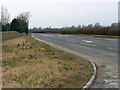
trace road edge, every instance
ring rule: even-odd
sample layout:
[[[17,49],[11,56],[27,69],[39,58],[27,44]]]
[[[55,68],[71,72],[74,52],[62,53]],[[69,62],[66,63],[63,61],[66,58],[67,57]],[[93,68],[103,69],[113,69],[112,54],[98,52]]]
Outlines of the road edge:
[[[85,90],[86,88],[90,88],[90,87],[93,83],[95,80],[97,74],[97,70],[96,66],[92,60],[88,59],[92,65],[94,70],[94,74],[92,75],[90,79],[86,84],[87,85],[83,86],[84,87],[80,90]],[[63,48],[59,46],[48,42],[37,38],[33,36],[35,35],[31,34],[33,38],[39,41],[43,42],[47,44],[55,47],[63,50],[65,51],[76,55],[78,56],[80,55],[75,52],[71,50],[69,50],[66,48],[62,49]]]

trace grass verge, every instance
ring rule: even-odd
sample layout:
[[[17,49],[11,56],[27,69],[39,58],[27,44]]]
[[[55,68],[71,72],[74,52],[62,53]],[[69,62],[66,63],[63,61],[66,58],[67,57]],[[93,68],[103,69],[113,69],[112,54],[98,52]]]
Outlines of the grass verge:
[[[59,50],[44,43],[38,41],[32,38],[31,35],[22,35],[24,36],[19,35],[15,37],[12,39],[4,41],[2,47],[2,70],[3,88],[81,88],[86,84],[93,74],[93,68],[91,63],[87,60],[81,57],[78,57],[74,55]],[[13,37],[14,36],[10,35],[12,33],[9,33],[9,38]]]
[[[13,31],[9,31],[7,32],[2,32],[2,41],[8,40],[19,37],[25,35],[25,33],[20,33]]]
[[[88,36],[93,37],[106,38],[113,38],[117,39],[120,38],[120,36],[115,36],[103,35],[98,35],[88,34],[59,34],[61,35],[69,35],[82,36]],[[60,33],[48,33],[51,34],[58,34]]]

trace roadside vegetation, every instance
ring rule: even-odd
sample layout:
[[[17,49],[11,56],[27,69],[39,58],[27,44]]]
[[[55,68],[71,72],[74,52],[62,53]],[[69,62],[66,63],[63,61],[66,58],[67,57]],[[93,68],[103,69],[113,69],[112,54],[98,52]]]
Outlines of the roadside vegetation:
[[[86,84],[93,74],[93,68],[90,62],[87,60],[81,57],[78,57],[74,55],[61,51],[46,44],[38,41],[32,38],[31,35],[27,35],[16,32],[3,32],[2,54],[2,82],[3,88],[81,88]]]
[[[107,27],[103,28],[98,28],[84,29],[71,29],[63,30],[65,29],[55,30],[50,29],[52,30],[33,30],[33,33],[45,33],[58,34],[62,34],[73,35],[86,36],[90,36],[104,38],[120,38],[120,29],[116,28]]]
[[[21,33],[21,34],[15,31],[6,31],[8,32],[3,32],[2,35],[2,39],[3,43],[4,41],[12,39],[25,35],[25,33]]]
[[[113,36],[105,35],[101,35],[89,34],[66,34],[54,33],[47,33],[50,34],[55,34],[64,35],[68,35],[81,36],[87,36],[92,37],[105,38],[113,38],[117,39],[120,38],[120,36]]]

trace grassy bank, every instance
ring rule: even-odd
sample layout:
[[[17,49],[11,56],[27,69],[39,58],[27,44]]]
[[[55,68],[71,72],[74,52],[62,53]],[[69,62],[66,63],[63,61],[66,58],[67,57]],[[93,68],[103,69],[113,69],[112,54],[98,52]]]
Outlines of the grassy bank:
[[[16,34],[16,32],[10,32],[6,33],[3,33],[3,37],[6,38],[4,42],[3,41],[2,56],[2,74],[3,84],[3,88],[82,88],[88,81],[91,77],[93,73],[93,68],[90,62],[87,60],[81,57],[78,57],[68,53],[61,51],[41,42],[38,41],[32,38],[31,35],[23,35],[18,33],[18,35],[13,38],[13,34]]]
[[[2,41],[8,40],[19,37],[25,35],[25,33],[20,33],[13,31],[9,31],[7,32],[3,32],[2,35]]]

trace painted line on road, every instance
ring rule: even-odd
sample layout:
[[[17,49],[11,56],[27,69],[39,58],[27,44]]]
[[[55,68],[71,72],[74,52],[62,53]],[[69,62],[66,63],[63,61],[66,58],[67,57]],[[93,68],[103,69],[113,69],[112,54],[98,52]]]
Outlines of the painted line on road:
[[[92,41],[84,40],[81,41],[88,43],[92,43]]]
[[[108,40],[113,41],[117,39],[106,39],[104,40]]]
[[[63,35],[57,35],[61,37]]]
[[[90,88],[90,87],[93,83],[95,80],[97,72],[97,69],[94,63],[96,61],[92,60],[90,59],[92,58],[88,58],[88,59],[91,63],[93,67],[94,71],[94,73],[88,82],[87,82],[85,86],[83,86],[82,90],[85,90],[86,88]],[[80,54],[72,50],[59,46],[55,44],[50,43],[46,41],[39,39],[35,37],[34,36],[32,33],[32,37],[37,40],[45,43],[55,47],[57,48],[65,51],[76,55],[81,56]],[[83,56],[84,56],[84,55],[83,54]]]
[[[41,34],[37,34],[40,36],[44,36],[51,37],[53,35]]]
[[[115,56],[115,54],[110,54],[113,56]]]
[[[108,47],[107,49],[116,50],[118,50],[113,48]]]
[[[84,44],[87,45],[91,46],[95,46],[97,45],[91,44]]]

